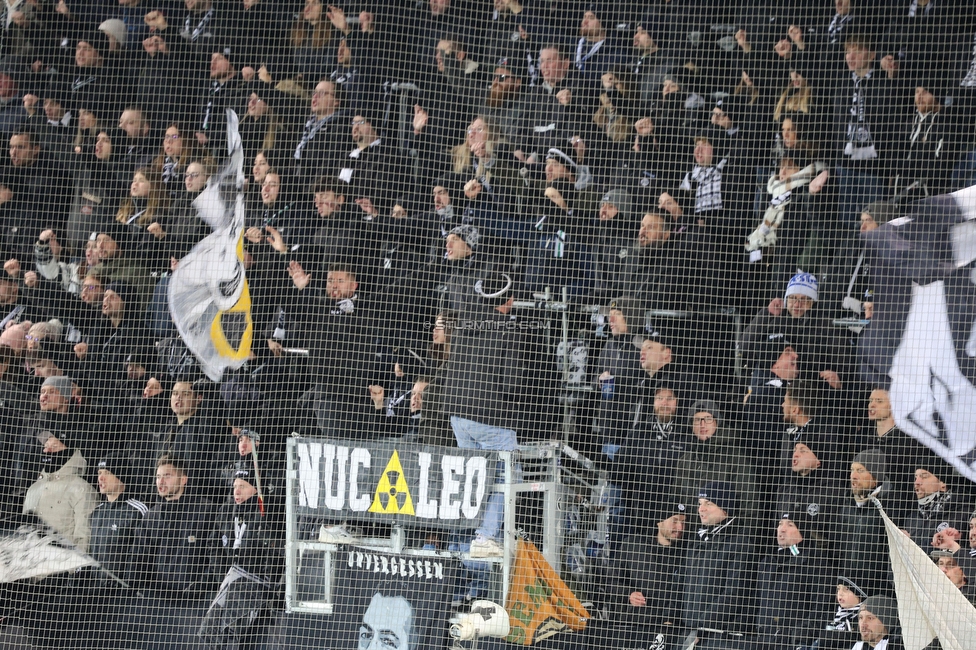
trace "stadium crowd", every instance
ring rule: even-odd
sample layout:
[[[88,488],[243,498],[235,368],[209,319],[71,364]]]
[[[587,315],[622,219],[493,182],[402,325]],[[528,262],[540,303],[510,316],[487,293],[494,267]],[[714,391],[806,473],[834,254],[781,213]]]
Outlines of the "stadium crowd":
[[[161,607],[210,601],[233,566],[252,587],[235,618],[203,621],[200,635],[214,647],[256,647],[275,618],[283,569],[285,440],[289,434],[403,441],[494,450],[565,436],[610,476],[608,533],[588,546],[594,611],[627,629],[635,647],[763,649],[900,648],[885,532],[874,498],[970,600],[976,597],[976,496],[969,481],[894,424],[886,377],[857,360],[858,339],[884,301],[862,242],[913,202],[968,186],[976,179],[976,16],[965,0],[657,0],[586,3],[560,0],[428,0],[325,4],[320,0],[7,0],[0,7],[0,128],[10,150],[0,169],[0,503],[5,523],[32,514]],[[249,360],[216,383],[206,378],[173,324],[167,297],[175,268],[210,231],[193,203],[228,159],[228,108],[236,111],[246,164],[244,259],[252,304],[253,344]],[[116,617],[129,593],[103,571],[89,570],[6,587],[2,623],[23,625],[34,645],[67,647],[72,631],[49,623],[69,609],[86,633],[151,645],[167,637],[158,621]],[[482,559],[502,555],[501,501],[494,495],[479,529],[462,541],[418,534],[416,542]],[[558,329],[547,301],[567,295],[579,375],[567,383],[551,332]],[[332,520],[313,534],[333,543],[356,542],[356,530]],[[484,595],[475,582],[459,585],[459,603]],[[574,394],[572,430],[563,429],[567,390]],[[727,323],[731,313],[749,323],[737,337]]]

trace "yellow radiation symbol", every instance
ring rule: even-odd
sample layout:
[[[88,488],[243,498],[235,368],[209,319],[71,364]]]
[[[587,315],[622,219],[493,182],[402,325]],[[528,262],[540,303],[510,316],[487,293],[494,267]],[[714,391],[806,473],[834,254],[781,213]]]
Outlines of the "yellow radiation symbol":
[[[404,476],[403,469],[397,452],[395,449],[383,472],[375,492],[373,501],[368,511],[373,513],[388,514],[403,514],[415,516],[415,512],[408,486]]]
[[[211,324],[210,333],[214,348],[222,357],[236,361],[244,361],[250,354],[253,332],[253,324],[251,316],[251,301],[248,284],[245,277],[243,288],[239,299],[229,310],[218,312]],[[243,261],[243,230],[237,245],[237,255],[239,260]]]

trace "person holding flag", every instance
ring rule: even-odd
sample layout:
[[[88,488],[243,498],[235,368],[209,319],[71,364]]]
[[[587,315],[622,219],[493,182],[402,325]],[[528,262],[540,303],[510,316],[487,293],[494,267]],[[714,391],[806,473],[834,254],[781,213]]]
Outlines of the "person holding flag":
[[[215,578],[224,577],[219,590],[203,619],[197,634],[211,648],[245,648],[261,637],[273,620],[271,599],[284,567],[282,528],[262,505],[261,492],[268,487],[258,476],[256,455],[252,454],[236,464],[232,485],[233,499],[219,510],[213,539],[209,546],[212,550],[211,571]]]

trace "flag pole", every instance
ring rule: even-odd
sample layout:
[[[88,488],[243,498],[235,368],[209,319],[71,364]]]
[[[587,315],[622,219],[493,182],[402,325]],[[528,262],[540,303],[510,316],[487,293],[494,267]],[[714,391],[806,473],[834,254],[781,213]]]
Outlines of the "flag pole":
[[[255,477],[257,492],[259,511],[261,516],[265,517],[265,508],[263,492],[261,482],[260,472],[258,464],[257,441],[252,440],[251,451],[255,473]]]

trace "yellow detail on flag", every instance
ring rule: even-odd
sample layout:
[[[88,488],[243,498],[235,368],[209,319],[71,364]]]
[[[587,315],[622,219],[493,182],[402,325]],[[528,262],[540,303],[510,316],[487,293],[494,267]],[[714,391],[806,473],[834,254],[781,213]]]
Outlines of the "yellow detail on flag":
[[[510,617],[511,631],[506,641],[523,645],[531,645],[567,629],[578,632],[585,629],[590,615],[537,548],[530,540],[518,539],[515,561],[511,571],[511,585],[506,605]]]
[[[403,468],[396,450],[395,449],[385,468],[376,489],[373,501],[368,511],[373,513],[388,514],[402,514],[415,516],[415,512],[408,486],[403,472]]]
[[[212,342],[217,353],[234,362],[242,362],[250,356],[253,333],[253,323],[251,315],[251,302],[248,283],[245,277],[242,292],[237,302],[228,310],[218,312],[211,323],[210,333]],[[246,325],[238,343],[236,346],[228,340],[223,325],[222,318],[223,314],[243,314]],[[243,263],[244,259],[243,240],[243,231],[241,231],[236,249],[238,259]]]

